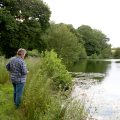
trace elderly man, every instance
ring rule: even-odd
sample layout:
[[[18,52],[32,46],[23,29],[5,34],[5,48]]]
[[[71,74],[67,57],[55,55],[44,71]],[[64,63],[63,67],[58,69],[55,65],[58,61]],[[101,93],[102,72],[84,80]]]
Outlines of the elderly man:
[[[24,85],[26,81],[26,76],[28,72],[25,64],[24,59],[26,54],[26,50],[21,48],[17,51],[17,55],[16,56],[11,58],[7,64],[6,67],[7,69],[10,73],[11,80],[13,85],[14,91],[14,102],[17,107],[19,107],[21,99],[22,93],[23,93]]]

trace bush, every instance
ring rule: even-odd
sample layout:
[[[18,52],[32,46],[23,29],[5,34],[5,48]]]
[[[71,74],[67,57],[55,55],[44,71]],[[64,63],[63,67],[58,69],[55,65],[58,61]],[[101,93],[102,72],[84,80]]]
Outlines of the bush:
[[[61,59],[58,58],[56,53],[52,50],[52,51],[49,52],[47,51],[44,53],[45,57],[43,57],[41,66],[42,72],[42,74],[46,74],[48,78],[52,79],[54,88],[57,90],[58,89],[63,89],[61,90],[65,89],[64,90],[68,89],[69,85],[70,87],[71,81],[71,76],[68,72],[65,66],[64,64],[63,66]]]
[[[119,59],[120,57],[120,48],[116,48],[114,54],[113,53],[114,58]]]
[[[40,55],[40,53],[36,50],[35,49],[31,51],[26,52],[28,53],[28,56],[35,57],[39,57]]]
[[[92,59],[98,59],[98,57],[96,53],[93,54],[89,57]]]

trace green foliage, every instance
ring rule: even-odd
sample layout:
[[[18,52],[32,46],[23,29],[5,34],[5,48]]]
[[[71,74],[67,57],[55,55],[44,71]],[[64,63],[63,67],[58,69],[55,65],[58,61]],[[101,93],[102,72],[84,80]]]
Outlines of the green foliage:
[[[12,15],[11,16],[10,12],[4,9],[0,9],[0,25],[1,27],[0,32],[1,36],[0,37],[1,37],[0,41],[1,45],[0,43],[1,52],[6,55],[7,58],[9,53],[9,56],[13,56],[11,55],[14,54],[16,49],[16,36],[17,38],[16,33],[17,30],[18,32],[18,27],[16,23],[16,21]]]
[[[8,84],[0,84],[0,107],[1,105],[0,110],[0,120],[23,120],[24,119],[25,120],[24,116],[22,115],[20,110],[15,108],[15,106],[13,104],[13,91],[12,84],[6,83]]]
[[[69,25],[66,25],[70,31],[71,32],[78,38],[79,43],[84,44],[84,42],[82,38],[82,36],[83,35],[79,34],[78,30],[76,30],[71,24],[67,24]],[[61,23],[64,25],[66,24]]]
[[[95,40],[94,42],[93,37],[92,28],[88,26],[84,25],[83,25],[79,27],[78,30],[79,34],[83,35],[82,36],[82,40],[83,39],[85,43],[84,44],[88,57],[89,56],[95,53],[96,52],[95,47]]]
[[[54,96],[52,96],[52,94],[49,83],[50,82],[48,78],[43,76],[44,75],[41,75],[40,69],[36,74],[34,74],[26,88],[26,89],[23,101],[23,106],[22,108],[25,113],[26,116],[28,120],[44,120],[48,119],[48,117],[51,119],[56,118],[57,111],[61,108],[60,107],[58,103],[55,103],[58,101],[56,101]],[[51,116],[48,116],[49,115]]]
[[[47,48],[49,50],[53,49],[56,51],[59,56],[60,57],[61,57],[65,64],[68,65],[72,64],[72,63],[77,61],[79,58],[79,56],[81,52],[81,45],[78,41],[78,38],[71,32],[70,31],[69,27],[63,24],[51,24],[50,28],[47,30],[46,35],[43,36],[43,38],[46,42]]]
[[[2,56],[2,53],[0,49],[0,56]]]
[[[120,48],[116,48],[114,53],[113,54],[114,58],[115,58],[119,59],[120,57]]]
[[[40,56],[40,52],[39,54],[38,50],[34,49],[35,50],[29,51],[27,52],[28,56],[35,57],[39,57]]]
[[[26,61],[27,66],[28,70],[29,71],[31,72],[27,75],[27,79],[28,85],[30,81],[34,75],[35,74],[36,74],[39,69],[41,65],[41,59],[38,57],[30,57],[28,56],[25,61]]]
[[[81,52],[79,56],[80,59],[86,59],[87,58],[87,54],[85,49],[83,45],[81,45],[81,49],[80,52]]]
[[[108,39],[105,34],[104,35],[101,31],[94,29],[93,29],[89,26],[85,25],[81,25],[83,26],[80,26],[77,30],[80,35],[81,35],[84,42],[84,45],[88,56],[90,56],[96,54],[98,55],[96,56],[101,56],[103,58],[107,58],[111,56],[111,51],[110,53],[111,49],[111,44],[110,46],[107,42],[109,41],[109,37]]]
[[[42,51],[45,47],[44,43],[41,38],[41,36],[42,34],[49,25],[50,11],[47,5],[41,0],[1,0],[1,5],[4,7],[0,8],[0,24],[1,28],[0,33],[1,33],[0,46],[2,53],[5,54],[6,57],[10,57],[14,55],[15,55],[17,49],[21,47],[31,50],[33,49],[37,49],[40,51]]]
[[[101,51],[102,58],[110,58],[111,56],[111,45],[107,45],[109,46],[105,46],[107,47],[105,48]]]
[[[68,89],[69,85],[70,87],[71,81],[71,77],[66,68],[62,63],[61,59],[58,58],[56,53],[52,50],[52,51],[49,52],[45,51],[44,55],[46,56],[44,57],[43,57],[41,66],[42,72],[42,74],[46,74],[48,77],[49,78],[53,80],[53,83],[54,89],[64,89],[64,90]]]
[[[98,57],[96,53],[93,54],[89,57],[92,59],[98,59]]]
[[[26,48],[32,50],[34,48],[38,48],[38,46],[41,47],[41,45],[40,40],[41,42],[40,37],[41,31],[41,27],[38,21],[34,20],[28,20],[30,21],[25,21],[19,24],[19,32],[18,30],[19,34],[18,32],[19,35],[17,39],[18,40],[17,42],[19,41],[18,47],[20,48],[21,47]]]
[[[46,51],[43,55],[42,58],[36,57],[28,57],[26,60],[27,65],[30,72],[27,76],[27,81],[21,107],[19,109],[15,109],[14,105],[13,104],[13,89],[12,84],[7,83],[5,84],[0,85],[0,109],[0,119],[21,120],[67,120],[68,116],[70,116],[75,115],[76,111],[74,106],[74,109],[70,108],[67,104],[63,107],[62,108],[63,102],[63,98],[66,99],[63,96],[69,88],[71,84],[71,77],[70,75],[63,64],[62,65],[61,59],[58,59],[57,54],[53,51],[49,51],[51,52]],[[78,108],[78,119],[84,117],[83,111],[80,111],[84,109],[76,107],[77,110]],[[3,58],[1,58],[1,61],[4,61],[4,65],[3,64],[2,68],[5,67],[6,60]],[[71,112],[72,110],[75,111],[75,112]]]
[[[6,70],[6,59],[5,61],[4,57],[0,57],[0,65],[1,63],[0,68],[0,84],[4,84],[4,83],[8,82],[9,78],[9,75],[7,71]]]
[[[4,8],[8,11],[10,11],[11,15],[15,17],[17,21],[28,21],[32,19],[32,20],[36,20],[37,18],[37,20],[40,24],[42,28],[42,30],[45,30],[47,26],[48,28],[49,23],[49,19],[50,15],[51,14],[49,9],[47,5],[41,0],[1,0],[2,5],[5,6],[2,8]]]
[[[31,73],[29,73],[28,78],[27,84],[23,100],[22,111],[24,111],[25,114],[28,120],[61,120],[61,98],[57,92],[57,90],[64,90],[69,89],[66,87],[69,87],[71,83],[71,77],[67,71],[64,65],[62,65],[61,60],[57,58],[57,54],[54,52],[53,51],[49,52],[46,51],[44,54],[44,58],[43,56],[39,62],[38,60],[35,64],[33,61],[35,60],[30,58],[31,60],[34,64],[32,67],[30,66],[29,69]],[[31,65],[30,63],[29,63],[27,59],[27,65]],[[33,71],[30,70],[33,69]],[[55,91],[56,89],[56,93]]]

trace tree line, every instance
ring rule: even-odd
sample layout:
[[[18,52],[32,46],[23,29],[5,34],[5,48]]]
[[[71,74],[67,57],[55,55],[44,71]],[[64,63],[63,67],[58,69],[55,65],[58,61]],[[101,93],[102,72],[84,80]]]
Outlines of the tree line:
[[[94,29],[87,25],[85,25],[79,26],[76,30],[72,25],[63,23],[57,24],[53,22],[50,22],[51,11],[47,4],[45,3],[41,0],[1,0],[0,3],[0,53],[8,58],[14,55],[16,50],[21,47],[28,49],[26,50],[31,50],[36,49],[40,52],[53,49],[57,52],[58,56],[62,58],[65,64],[69,64],[73,63],[77,61],[81,58],[109,58],[111,55],[111,46],[112,45],[108,44],[109,39],[102,31],[95,29]]]
[[[116,59],[120,59],[120,47],[116,47],[118,48],[112,48],[111,52],[112,50],[112,57]]]

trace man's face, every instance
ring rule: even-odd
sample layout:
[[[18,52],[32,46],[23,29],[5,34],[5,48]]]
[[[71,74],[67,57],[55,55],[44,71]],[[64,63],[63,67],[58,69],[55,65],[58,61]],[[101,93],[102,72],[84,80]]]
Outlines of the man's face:
[[[21,56],[24,60],[26,53],[26,52],[22,52]]]

